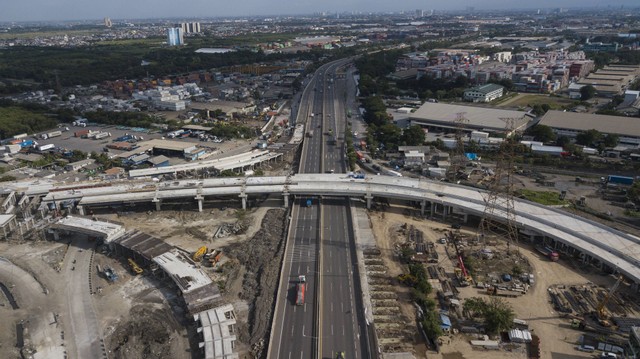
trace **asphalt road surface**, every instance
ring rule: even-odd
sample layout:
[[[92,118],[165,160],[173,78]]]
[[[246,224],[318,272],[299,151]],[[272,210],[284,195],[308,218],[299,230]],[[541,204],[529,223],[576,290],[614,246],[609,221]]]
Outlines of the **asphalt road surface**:
[[[269,358],[335,358],[339,352],[344,352],[346,358],[370,358],[357,270],[353,232],[347,198],[330,198],[310,197],[296,199],[291,212],[291,230],[287,244],[269,351]],[[320,173],[324,172],[345,173],[346,169],[344,141],[346,80],[335,77],[337,67],[348,62],[343,60],[320,68],[302,95],[297,118],[298,123],[306,122],[305,132],[313,131],[313,135],[305,138],[301,159],[300,173]],[[304,305],[296,305],[296,286],[299,275],[305,275],[307,288]],[[312,201],[311,207],[306,205],[308,198]]]

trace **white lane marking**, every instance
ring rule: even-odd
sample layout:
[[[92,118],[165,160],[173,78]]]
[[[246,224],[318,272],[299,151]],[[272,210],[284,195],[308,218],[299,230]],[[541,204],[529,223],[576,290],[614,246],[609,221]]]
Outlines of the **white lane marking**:
[[[331,335],[334,335],[334,327],[332,323],[331,326]]]

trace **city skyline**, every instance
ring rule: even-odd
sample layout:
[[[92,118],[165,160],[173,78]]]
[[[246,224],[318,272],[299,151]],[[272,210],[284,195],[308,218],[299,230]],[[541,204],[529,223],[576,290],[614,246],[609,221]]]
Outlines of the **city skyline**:
[[[225,4],[224,9],[220,9],[218,4],[200,0],[183,3],[176,9],[176,3],[166,0],[144,0],[133,2],[127,2],[123,0],[114,0],[108,3],[95,1],[63,0],[55,2],[35,0],[26,5],[21,2],[10,2],[3,4],[3,11],[0,17],[0,22],[58,21],[75,20],[100,20],[106,17],[118,19],[216,17],[265,16],[306,14],[321,12],[365,12],[412,11],[416,9],[455,10],[463,10],[472,5],[476,10],[493,9],[525,9],[570,7],[598,7],[603,8],[638,7],[636,0],[615,0],[611,1],[591,0],[540,0],[533,6],[505,0],[489,0],[479,4],[461,0],[450,0],[444,6],[442,2],[410,0],[398,3],[379,0],[343,2],[329,0],[320,4],[310,0],[302,0],[292,3],[250,0],[234,4]]]

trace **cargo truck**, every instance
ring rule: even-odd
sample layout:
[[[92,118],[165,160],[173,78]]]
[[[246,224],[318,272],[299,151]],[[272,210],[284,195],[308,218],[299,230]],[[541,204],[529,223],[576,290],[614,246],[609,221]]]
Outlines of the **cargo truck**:
[[[36,141],[32,140],[24,140],[21,142],[17,144],[20,145],[21,148],[37,146],[38,143]]]
[[[77,131],[74,132],[74,137],[78,137],[82,138],[91,132],[89,131],[91,130],[86,129],[85,130],[81,130]]]
[[[549,247],[545,246],[536,246],[536,250],[541,253],[552,261],[555,262],[559,260],[559,253],[558,253]]]
[[[296,305],[304,305],[305,303],[306,280],[306,278],[304,275],[300,275],[298,279],[298,282],[296,288],[297,293],[296,298]]]
[[[99,140],[104,138],[112,136],[111,135],[111,133],[103,132],[96,134],[94,138],[95,140]]]
[[[43,151],[51,150],[55,148],[55,145],[53,144],[47,144],[45,145],[37,146],[37,150],[40,152],[45,152]]]
[[[41,138],[43,139],[47,139],[60,136],[62,135],[62,132],[60,131],[52,131],[52,132],[41,134]]]
[[[610,184],[629,185],[629,186],[633,185],[634,181],[634,177],[621,176],[613,175],[609,175],[607,179],[607,183]]]

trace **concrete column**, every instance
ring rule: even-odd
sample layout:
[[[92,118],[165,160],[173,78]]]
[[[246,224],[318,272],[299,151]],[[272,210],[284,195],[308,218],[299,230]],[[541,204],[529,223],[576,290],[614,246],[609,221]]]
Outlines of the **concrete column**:
[[[433,217],[435,212],[436,207],[436,203],[435,202],[431,202],[430,205],[430,217]]]
[[[421,208],[421,214],[423,217],[425,213],[426,201],[424,200],[422,200],[420,204]]]
[[[199,196],[196,196],[195,199],[197,200],[198,206],[198,211],[201,212],[203,211],[203,197]]]
[[[85,214],[85,210],[83,206],[78,205],[77,208],[80,215],[84,216]]]
[[[289,208],[289,194],[288,192],[284,192],[283,194],[284,200],[284,208]]]
[[[155,198],[151,201],[156,204],[156,211],[160,211],[161,209],[161,199]]]
[[[371,208],[371,204],[373,197],[371,194],[367,193],[365,196],[366,201],[367,205],[367,209],[369,209]]]
[[[248,196],[245,195],[241,196],[242,205],[242,209],[245,210],[247,209],[247,197]]]
[[[443,205],[442,218],[443,221],[446,220],[447,214],[449,207],[445,205]]]

